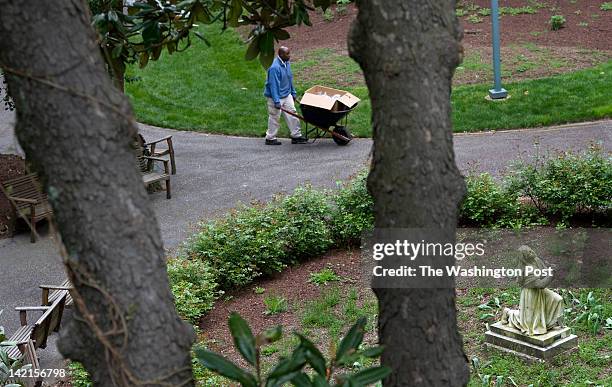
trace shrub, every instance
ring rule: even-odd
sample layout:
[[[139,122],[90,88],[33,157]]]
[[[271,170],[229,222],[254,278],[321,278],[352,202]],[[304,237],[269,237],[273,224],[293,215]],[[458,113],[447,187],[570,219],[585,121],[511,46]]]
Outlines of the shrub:
[[[236,286],[242,286],[249,283],[255,278],[264,273],[271,273],[280,271],[286,266],[281,258],[285,255],[285,241],[279,237],[279,229],[276,224],[276,220],[272,211],[264,211],[260,205],[249,208],[245,207],[232,212],[226,217],[218,219],[202,225],[201,231],[194,236],[188,248],[187,254],[190,259],[208,261],[219,283],[221,289],[226,290]]]
[[[168,261],[168,273],[172,292],[175,298],[175,305],[178,312],[185,319],[193,323],[197,323],[200,317],[206,312],[212,309],[215,300],[219,295],[216,279],[208,263],[201,261],[175,258]]]
[[[346,184],[339,190],[334,199],[336,206],[333,216],[333,232],[336,239],[339,243],[350,243],[359,242],[362,232],[373,229],[374,219],[374,201],[367,189],[366,183],[368,172],[363,170],[353,180]]]
[[[562,15],[552,15],[549,22],[551,25],[551,29],[555,31],[560,29],[563,28],[566,22],[566,18]]]
[[[267,206],[244,207],[233,212],[228,216],[202,225],[202,231],[194,236],[187,248],[187,256],[194,260],[203,260],[209,263],[222,290],[226,290],[236,286],[244,286],[262,274],[270,274],[281,271],[288,264],[302,258],[318,255],[326,251],[333,244],[329,215],[331,207],[326,193],[306,187],[296,189],[293,194],[282,198],[277,198]]]
[[[318,191],[307,185],[307,187],[297,188],[293,194],[285,197],[280,202],[275,212],[276,223],[280,228],[279,237],[285,241],[287,250],[290,256],[288,261],[292,262],[297,259],[319,255],[329,249],[333,243],[332,232],[330,225],[331,221],[330,216],[332,209],[327,191]]]
[[[479,226],[513,226],[522,223],[520,205],[517,194],[504,189],[487,173],[477,175],[469,175],[466,179],[467,189],[467,193],[460,207],[460,221],[465,224]]]
[[[534,164],[521,164],[516,167],[516,171],[509,178],[512,188],[524,195],[529,196],[536,206],[543,214],[561,217],[561,221],[565,222],[576,213],[594,213],[608,211],[612,206],[612,158],[604,157],[600,149],[594,147],[589,151],[582,155],[569,152],[561,153],[555,157],[545,160],[537,159]]]
[[[90,387],[93,385],[91,381],[88,373],[81,363],[77,362],[70,362],[69,367],[70,379],[72,387]]]

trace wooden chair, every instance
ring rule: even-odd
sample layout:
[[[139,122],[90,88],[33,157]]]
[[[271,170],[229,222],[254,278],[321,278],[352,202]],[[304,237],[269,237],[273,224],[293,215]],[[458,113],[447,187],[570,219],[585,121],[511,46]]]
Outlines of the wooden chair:
[[[66,301],[67,293],[59,297],[49,306],[25,307],[19,307],[15,308],[20,313],[20,318],[21,326],[8,341],[24,344],[31,339],[34,349],[46,347],[48,337],[53,331],[57,332],[59,329]],[[10,358],[17,359],[23,353],[19,348],[19,344],[12,347],[7,347],[6,352]],[[42,315],[33,324],[29,324],[27,320],[27,312],[42,311]]]
[[[145,145],[149,149],[151,157],[162,158],[170,161],[171,167],[171,171],[172,175],[176,174],[176,166],[175,162],[173,145],[172,140],[172,136],[170,135],[150,142],[146,142]],[[166,147],[162,149],[157,148],[157,144],[164,142],[166,142]]]
[[[72,285],[67,278],[61,285],[38,285],[42,290],[42,299],[41,306],[49,306],[60,297],[66,294],[66,298],[65,307],[69,307],[73,305],[73,300],[71,295],[69,291],[72,289]]]
[[[164,172],[160,172],[151,167],[148,171],[142,172],[143,181],[146,186],[159,181],[165,181],[166,189],[166,193],[167,199],[171,199],[170,173],[168,163],[170,162],[166,159],[149,156],[142,156],[141,158],[152,162],[157,161],[163,163],[164,167]]]
[[[4,181],[0,183],[0,187],[15,209],[18,214],[28,222],[31,228],[31,241],[33,244],[36,240],[36,223],[41,220],[45,219],[52,214],[52,209],[47,199],[47,195],[42,191],[36,174],[30,174],[22,176]]]

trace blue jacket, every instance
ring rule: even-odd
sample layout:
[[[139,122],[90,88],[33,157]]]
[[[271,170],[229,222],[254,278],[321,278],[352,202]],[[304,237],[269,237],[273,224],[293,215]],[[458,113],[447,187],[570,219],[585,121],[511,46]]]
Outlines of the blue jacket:
[[[280,103],[280,99],[286,97],[290,94],[295,98],[297,93],[293,85],[293,77],[289,62],[284,62],[277,56],[268,70],[264,93],[264,96],[271,98],[274,103]]]

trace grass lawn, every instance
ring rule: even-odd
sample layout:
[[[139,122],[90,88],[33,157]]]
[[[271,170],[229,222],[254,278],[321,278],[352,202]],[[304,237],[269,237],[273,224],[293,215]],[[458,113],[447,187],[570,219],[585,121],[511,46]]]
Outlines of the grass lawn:
[[[213,47],[208,47],[198,39],[194,39],[192,47],[182,53],[171,55],[164,54],[159,62],[150,62],[146,69],[130,68],[128,73],[141,79],[127,85],[127,92],[131,99],[139,122],[169,128],[248,136],[263,136],[268,121],[263,94],[265,72],[257,61],[248,62],[244,60],[245,48],[236,32],[230,29],[221,34],[219,26],[203,26],[199,28],[211,41]],[[453,121],[456,132],[533,127],[612,117],[612,100],[609,87],[612,82],[612,60],[594,68],[543,79],[523,81],[504,85],[511,95],[510,99],[503,102],[489,102],[484,99],[491,84],[455,86],[452,93]],[[321,61],[328,53],[317,49],[307,60],[295,62],[293,67],[299,94],[316,83],[348,90],[363,100],[356,110],[349,115],[349,126],[354,134],[361,137],[371,137],[369,99],[359,68],[349,57],[336,56],[331,66]]]
[[[161,127],[246,136],[261,136],[266,132],[267,116],[263,94],[265,72],[257,61],[248,62],[244,60],[245,48],[236,32],[230,29],[221,34],[218,26],[202,26],[201,31],[211,40],[212,48],[195,38],[192,47],[182,53],[171,55],[164,54],[159,62],[150,62],[146,69],[130,68],[128,73],[141,79],[126,86],[132,101],[139,121]],[[593,68],[543,79],[523,81],[504,85],[511,95],[510,100],[492,103],[484,99],[491,84],[455,86],[452,96],[454,131],[462,132],[542,126],[612,117],[612,100],[609,86],[612,82],[612,60]],[[320,60],[327,54],[323,51],[314,52],[307,60],[294,62],[294,71],[299,94],[316,83],[332,86],[341,86],[364,100],[349,117],[349,126],[355,135],[366,137],[371,136],[370,119],[370,105],[358,66],[348,57],[335,58],[333,67]]]

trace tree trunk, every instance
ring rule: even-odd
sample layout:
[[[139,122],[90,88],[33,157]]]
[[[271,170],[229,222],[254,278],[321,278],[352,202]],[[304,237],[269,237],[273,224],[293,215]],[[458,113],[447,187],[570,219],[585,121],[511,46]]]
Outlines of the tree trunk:
[[[169,285],[159,228],[145,192],[130,143],[137,130],[128,100],[112,83],[105,70],[90,22],[89,14],[82,0],[55,2],[45,0],[33,1],[0,0],[0,66],[4,67],[17,112],[16,133],[29,159],[41,175],[55,213],[55,220],[64,245],[66,270],[75,287],[75,317],[62,329],[59,349],[65,356],[83,363],[97,385],[192,385],[190,350],[194,337],[193,331],[176,313]]]
[[[426,228],[439,230],[447,241],[454,242],[458,204],[465,192],[464,183],[455,163],[452,139],[450,96],[452,75],[461,58],[462,50],[460,42],[462,33],[454,11],[455,1],[393,0],[385,1],[357,0],[359,13],[349,36],[349,53],[363,68],[371,99],[374,143],[372,168],[367,185],[375,200],[375,228]],[[387,386],[423,386],[466,385],[469,372],[456,322],[455,295],[451,280],[450,287],[443,289],[375,289],[379,304],[379,338],[386,349],[380,361],[394,371],[383,383]]]

